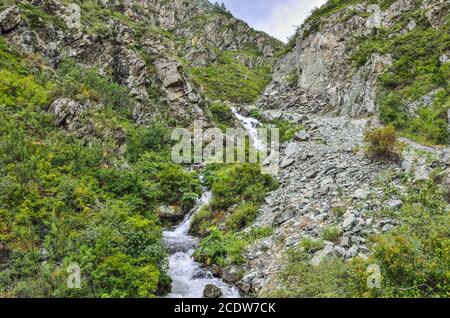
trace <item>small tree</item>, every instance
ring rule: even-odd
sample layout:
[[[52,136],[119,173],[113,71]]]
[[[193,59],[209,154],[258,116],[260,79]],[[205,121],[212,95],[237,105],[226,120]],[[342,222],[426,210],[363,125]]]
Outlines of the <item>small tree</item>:
[[[400,157],[399,153],[400,144],[398,140],[397,134],[393,126],[387,126],[387,127],[375,129],[370,130],[366,133],[365,140],[368,144],[366,150],[367,156],[373,160],[391,161],[398,160]]]

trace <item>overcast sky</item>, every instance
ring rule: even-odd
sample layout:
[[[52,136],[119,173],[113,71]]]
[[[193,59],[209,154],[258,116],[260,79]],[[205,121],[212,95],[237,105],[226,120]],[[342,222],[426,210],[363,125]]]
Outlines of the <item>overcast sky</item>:
[[[302,24],[313,8],[322,5],[327,0],[218,0],[219,3],[224,3],[228,10],[232,12],[234,16],[246,22],[255,29],[263,31],[285,42],[288,38],[294,34],[296,27]],[[215,0],[210,0],[212,3],[216,2]]]

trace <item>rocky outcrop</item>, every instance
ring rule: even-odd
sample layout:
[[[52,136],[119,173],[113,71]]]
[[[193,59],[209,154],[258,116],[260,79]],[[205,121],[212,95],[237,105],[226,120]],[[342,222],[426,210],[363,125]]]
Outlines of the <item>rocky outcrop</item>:
[[[17,27],[21,21],[20,12],[19,8],[16,6],[12,6],[0,12],[0,33],[5,33],[10,31]]]
[[[213,299],[220,298],[222,295],[223,294],[221,289],[215,285],[209,284],[207,285],[206,285],[203,292],[203,296],[204,298]]]
[[[298,94],[291,94],[293,87],[287,84],[290,76],[294,73],[298,80],[295,87],[309,96],[317,96],[329,106],[321,111],[332,111],[337,114],[346,114],[352,116],[358,116],[377,113],[376,97],[378,88],[378,79],[392,64],[392,57],[387,54],[373,54],[365,65],[358,66],[350,59],[357,48],[356,39],[378,33],[380,29],[390,27],[402,19],[404,13],[418,8],[417,1],[413,0],[397,0],[386,9],[382,10],[379,5],[365,1],[347,6],[340,10],[317,20],[308,20],[299,31],[295,38],[296,43],[292,50],[275,63],[273,82],[266,90],[264,98],[271,95],[272,99],[287,100],[293,103]],[[449,1],[424,1],[421,8],[432,25],[437,28],[445,21],[444,17],[449,11]],[[410,19],[405,29],[399,31],[398,35],[404,34],[416,28],[416,21]],[[261,106],[267,105],[267,100],[260,102]]]

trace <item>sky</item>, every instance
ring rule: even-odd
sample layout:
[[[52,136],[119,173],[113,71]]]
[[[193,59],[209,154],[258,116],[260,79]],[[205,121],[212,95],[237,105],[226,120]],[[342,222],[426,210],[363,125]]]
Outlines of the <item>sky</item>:
[[[284,42],[295,33],[296,28],[305,20],[313,8],[317,7],[325,3],[327,0],[216,0],[220,3],[223,2],[228,10],[236,17],[246,22],[252,27],[258,30],[264,31]],[[212,2],[217,2],[214,0],[209,0]]]

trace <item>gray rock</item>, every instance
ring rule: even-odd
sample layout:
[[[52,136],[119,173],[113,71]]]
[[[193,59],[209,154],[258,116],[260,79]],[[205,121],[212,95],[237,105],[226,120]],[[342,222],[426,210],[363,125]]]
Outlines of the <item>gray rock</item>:
[[[353,245],[346,253],[345,257],[346,259],[350,259],[358,255],[358,247],[357,245]]]
[[[399,199],[392,199],[388,201],[387,200],[386,206],[388,209],[392,209],[396,210],[400,209],[403,205],[403,201]]]
[[[59,126],[63,126],[69,131],[73,131],[80,128],[80,116],[84,111],[90,107],[90,104],[85,104],[83,105],[73,100],[64,98],[65,99],[59,99],[54,101],[50,107],[50,111],[55,115],[56,119],[55,124]]]
[[[327,245],[325,248],[320,251],[316,252],[311,260],[311,264],[315,266],[317,266],[327,257],[335,256],[336,254],[336,252],[333,246],[334,245]]]
[[[291,166],[295,161],[295,159],[288,157],[284,159],[283,160],[280,165],[281,168],[285,168]]]
[[[240,272],[239,267],[235,266],[230,266],[222,270],[222,272],[221,277],[224,282],[231,284],[233,284],[239,281]]]
[[[180,65],[176,61],[162,60],[160,59],[155,62],[156,69],[158,74],[158,77],[166,88],[182,85],[182,81],[183,81],[182,77],[179,72]]]
[[[284,211],[276,216],[273,222],[274,227],[275,226],[278,226],[288,221],[294,217],[295,215],[295,211],[291,209],[288,209]]]
[[[185,214],[182,210],[181,208],[177,208],[172,206],[161,206],[161,207],[157,209],[160,219],[166,221],[174,223],[179,221],[183,219]]]
[[[221,289],[215,285],[211,284],[207,284],[209,285],[206,285],[203,292],[203,296],[204,298],[215,299],[220,298],[223,294]]]
[[[367,199],[368,195],[368,191],[364,189],[358,189],[353,193],[352,198],[356,199],[363,200]]]
[[[5,33],[10,31],[17,27],[21,21],[20,13],[20,9],[16,6],[11,6],[0,12],[0,33]]]
[[[301,141],[301,142],[308,141],[310,139],[310,135],[305,131],[304,130],[300,131],[296,133],[294,138],[296,139],[294,140]]]

